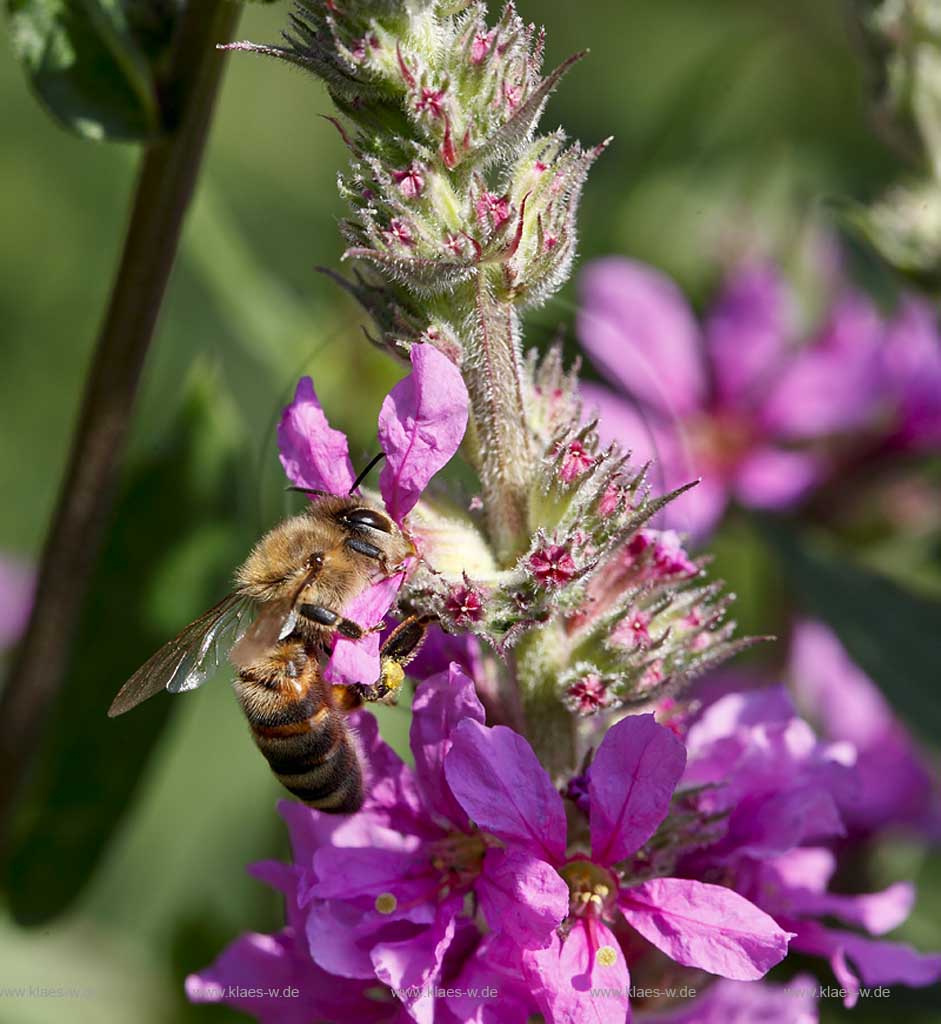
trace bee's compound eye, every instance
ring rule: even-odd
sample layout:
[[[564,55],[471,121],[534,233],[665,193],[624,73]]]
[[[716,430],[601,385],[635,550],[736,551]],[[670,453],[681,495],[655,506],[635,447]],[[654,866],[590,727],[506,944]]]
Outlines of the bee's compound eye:
[[[366,508],[356,508],[344,514],[343,519],[350,526],[370,528],[385,533],[392,533],[392,523],[386,516],[372,509]]]

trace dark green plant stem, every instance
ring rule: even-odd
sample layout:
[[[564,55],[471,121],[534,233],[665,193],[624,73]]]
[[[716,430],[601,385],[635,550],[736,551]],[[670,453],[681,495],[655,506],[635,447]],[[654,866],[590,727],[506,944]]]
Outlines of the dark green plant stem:
[[[160,92],[168,133],[148,145],[142,156],[123,252],[91,366],[62,488],[43,552],[33,613],[0,697],[0,849],[5,849],[16,798],[26,777],[48,713],[65,680],[75,632],[109,516],[137,388],[177,250],[185,213],[191,200],[226,56],[215,47],[231,39],[241,8],[229,0],[190,0],[181,16],[172,62]]]

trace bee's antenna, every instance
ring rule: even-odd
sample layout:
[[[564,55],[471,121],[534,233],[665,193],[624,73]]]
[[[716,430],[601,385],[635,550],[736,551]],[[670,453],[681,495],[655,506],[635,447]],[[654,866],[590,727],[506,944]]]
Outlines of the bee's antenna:
[[[374,467],[379,462],[385,457],[385,453],[380,451],[368,464],[360,473],[352,485],[349,491],[350,494],[357,490],[360,485]]]

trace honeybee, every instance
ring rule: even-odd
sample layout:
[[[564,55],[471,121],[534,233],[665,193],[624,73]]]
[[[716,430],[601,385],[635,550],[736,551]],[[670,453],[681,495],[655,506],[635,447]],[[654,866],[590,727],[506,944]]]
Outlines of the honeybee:
[[[353,813],[363,802],[362,769],[344,716],[367,700],[383,700],[394,694],[404,675],[403,667],[416,652],[425,634],[427,618],[408,617],[389,635],[381,650],[382,677],[349,686],[331,686],[322,677],[321,660],[337,635],[360,639],[366,630],[343,615],[341,610],[373,580],[396,573],[414,548],[398,526],[382,509],[358,496],[321,496],[303,513],[280,523],[260,540],[236,574],[236,589],[155,653],[121,688],[107,714],[116,717],[164,689],[177,693],[197,688],[217,666],[224,647],[237,671],[234,687],[255,741],[277,778],[291,793],[314,808],[335,813]]]

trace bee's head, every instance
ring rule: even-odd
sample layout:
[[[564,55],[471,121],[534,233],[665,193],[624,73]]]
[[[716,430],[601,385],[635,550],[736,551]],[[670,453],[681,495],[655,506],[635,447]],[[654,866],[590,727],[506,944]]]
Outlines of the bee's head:
[[[385,570],[390,570],[402,563],[408,555],[414,553],[413,545],[392,518],[376,504],[358,496],[350,496],[340,500],[331,512],[334,519],[346,535],[345,545],[350,552],[361,557],[374,560]]]

